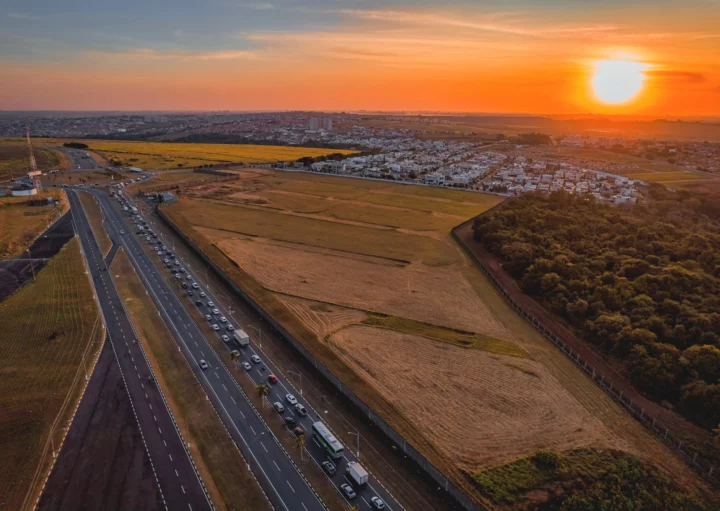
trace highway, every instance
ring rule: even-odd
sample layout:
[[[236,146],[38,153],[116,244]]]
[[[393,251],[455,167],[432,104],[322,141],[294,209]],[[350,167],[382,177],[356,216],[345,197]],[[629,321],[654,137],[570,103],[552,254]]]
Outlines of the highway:
[[[73,165],[73,170],[91,169],[99,169],[101,168],[94,159],[87,151],[80,149],[75,149],[63,147],[59,147],[59,149],[66,153],[71,160]]]
[[[84,211],[75,192],[68,188],[67,193],[71,208],[76,233],[81,241],[81,245],[97,295],[109,338],[131,402],[163,501],[168,510],[184,510],[197,511],[214,509],[161,391],[157,386],[150,367],[125,310],[110,272],[96,242]]]
[[[107,194],[97,189],[91,189],[92,193],[98,198],[105,217],[105,226],[110,236],[124,246],[132,264],[189,364],[236,444],[243,446],[243,451],[251,453],[250,458],[245,457],[268,497],[278,510],[321,511],[327,508],[294,463],[232,376],[219,355],[212,347],[178,297],[143,248],[134,233],[136,229],[130,224],[125,224],[119,209]],[[205,360],[209,366],[205,371],[199,367],[199,360]]]
[[[323,461],[330,460],[337,466],[337,473],[329,479],[341,496],[340,485],[349,482],[345,473],[346,464],[351,461],[358,461],[352,447],[345,446],[343,458],[336,460],[330,459],[328,454],[311,434],[312,423],[323,420],[322,415],[301,399],[301,395],[266,355],[255,348],[255,343],[251,342],[249,346],[240,350],[240,362],[249,362],[252,368],[244,374],[255,384],[268,383],[268,375],[272,372],[278,379],[278,383],[270,385],[270,393],[267,397],[271,403],[279,402],[284,405],[285,411],[282,416],[292,415],[297,424],[301,426],[307,434],[306,451],[318,465]],[[203,304],[197,308],[203,315],[211,317],[210,324],[217,324],[220,329],[215,333],[219,337],[224,334],[233,336],[219,318],[224,317],[237,328],[242,328],[206,287],[189,266],[182,264],[188,283],[194,282],[198,285],[193,294],[192,301],[201,300]],[[356,489],[357,497],[349,501],[352,505],[357,505],[359,509],[375,509],[371,503],[370,498],[379,497],[385,504],[385,508],[397,511],[405,509],[380,482],[370,473],[369,483],[363,487]],[[116,228],[126,230],[125,238],[138,245],[137,250],[145,257],[138,257],[142,272],[147,275],[157,275],[147,282],[157,289],[161,282],[165,285],[181,307],[183,306],[156,267],[138,244],[147,242],[143,237],[141,243],[133,233],[138,229],[128,221],[124,226],[119,212],[115,214],[119,221]],[[308,416],[301,416],[286,400],[286,394],[292,394],[307,408]],[[92,192],[101,199],[104,209],[115,211],[108,196],[98,190]],[[178,323],[179,328],[187,327],[194,320],[188,313],[188,323]],[[261,364],[256,364],[251,361],[253,354],[263,359]],[[229,351],[237,348],[232,341],[225,344],[225,348]],[[201,352],[196,360],[203,359],[210,362],[204,355],[209,352]],[[158,233],[162,242],[169,248],[170,243]],[[164,253],[159,258],[160,265],[168,256]],[[213,314],[213,308],[219,309],[219,314]],[[180,266],[174,266],[173,272],[179,271]],[[199,297],[200,293],[205,293],[206,297]],[[287,429],[287,435],[293,434]],[[213,362],[210,367],[216,367]]]

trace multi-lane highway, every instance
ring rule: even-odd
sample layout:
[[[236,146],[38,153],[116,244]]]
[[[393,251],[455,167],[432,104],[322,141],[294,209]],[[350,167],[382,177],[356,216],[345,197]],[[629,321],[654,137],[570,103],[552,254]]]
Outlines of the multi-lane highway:
[[[89,169],[99,169],[100,167],[91,155],[87,151],[80,149],[75,149],[63,147],[59,149],[66,153],[72,162],[74,170]]]
[[[156,385],[153,374],[125,310],[106,262],[101,254],[82,206],[74,191],[68,188],[67,193],[70,203],[76,232],[79,238],[97,296],[107,330],[142,436],[166,509],[198,511],[214,509],[160,389]]]
[[[345,471],[348,462],[357,461],[356,457],[351,446],[346,446],[342,458],[332,460],[311,433],[313,422],[322,421],[322,416],[307,403],[302,402],[301,396],[273,362],[255,348],[254,343],[241,350],[231,341],[224,344],[227,350],[237,350],[240,354],[240,362],[247,362],[250,368],[245,374],[255,385],[268,382],[269,374],[274,374],[278,379],[277,383],[271,384],[268,398],[271,403],[280,402],[285,408],[282,417],[291,416],[297,425],[300,425],[307,434],[306,448],[308,453],[318,465],[324,461],[331,460],[336,466],[336,474],[329,477],[330,481],[345,499],[340,485],[350,482]],[[188,265],[172,264],[172,273],[179,272],[181,267],[183,280],[193,292],[192,301],[203,315],[210,318],[209,323],[218,325],[217,336],[228,335],[232,340],[232,332],[227,331],[227,324],[242,328],[219,302]],[[176,305],[183,306],[181,302],[139,244],[148,242],[143,235],[139,240],[133,233],[137,229],[128,221],[128,225],[124,225],[120,211],[103,192],[96,189],[93,193],[100,199],[107,216],[113,216],[117,222],[113,228],[126,230],[124,238],[135,247],[136,262],[140,268],[139,272],[146,280],[146,285],[158,289],[162,284],[175,299]],[[386,509],[401,510],[402,506],[382,484],[371,474],[367,485],[355,489],[357,497],[346,500],[362,509],[376,509],[372,499],[382,499]],[[207,344],[208,351],[203,351],[195,355],[195,363],[205,359],[210,365],[212,370],[217,369],[216,361],[211,361],[207,356],[213,349]],[[301,415],[287,400],[288,393],[307,407],[307,415]],[[157,251],[164,241],[161,234],[159,239],[151,238],[153,252]],[[178,328],[189,328],[193,318],[188,314],[187,320],[176,324]],[[158,257],[161,261],[167,258],[168,246]],[[260,363],[251,362],[254,355],[261,359]],[[227,318],[227,323],[220,321],[221,317]],[[193,289],[192,283],[196,284],[198,288]],[[209,383],[218,383],[211,378]],[[289,427],[287,434],[291,434]]]
[[[327,508],[294,463],[232,376],[219,355],[212,347],[178,297],[143,248],[134,233],[133,225],[125,224],[119,209],[104,192],[93,188],[92,193],[98,198],[105,217],[105,226],[111,237],[124,246],[131,262],[170,331],[233,439],[242,449],[243,453],[251,453],[245,457],[268,497],[278,510],[320,511]],[[209,366],[203,370],[199,364],[202,359]]]

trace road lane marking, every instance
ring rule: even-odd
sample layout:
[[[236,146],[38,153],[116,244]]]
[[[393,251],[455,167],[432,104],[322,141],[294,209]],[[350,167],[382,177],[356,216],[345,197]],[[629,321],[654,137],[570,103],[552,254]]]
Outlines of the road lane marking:
[[[184,489],[184,487],[185,486],[181,485],[181,489],[184,495],[186,493]]]
[[[252,430],[253,435],[256,435],[256,433],[253,427],[251,425],[250,427],[251,432]]]
[[[267,449],[262,442],[259,442],[260,444],[267,453],[268,451]]]
[[[281,471],[280,467],[277,464],[273,459],[273,462],[276,467],[278,471]]]
[[[286,480],[286,482],[290,488],[293,492],[294,494],[295,492],[295,490],[294,489],[289,482],[289,481]]]

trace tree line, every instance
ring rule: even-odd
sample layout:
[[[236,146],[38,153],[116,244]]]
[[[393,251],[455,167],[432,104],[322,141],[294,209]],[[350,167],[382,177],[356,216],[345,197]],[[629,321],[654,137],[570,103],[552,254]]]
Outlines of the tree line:
[[[720,206],[716,197],[692,196],[688,192],[674,193],[653,185],[648,203],[627,207],[617,207],[597,202],[592,198],[557,192],[549,195],[529,194],[508,201],[505,206],[474,220],[474,238],[503,261],[504,269],[517,280],[524,291],[535,298],[546,308],[562,318],[582,337],[617,359],[634,385],[644,393],[669,408],[674,408],[693,422],[707,429],[716,428],[720,422]]]

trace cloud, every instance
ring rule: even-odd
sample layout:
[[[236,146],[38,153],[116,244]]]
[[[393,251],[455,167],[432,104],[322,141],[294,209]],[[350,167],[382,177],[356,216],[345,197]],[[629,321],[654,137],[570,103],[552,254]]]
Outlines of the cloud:
[[[644,73],[647,77],[665,79],[675,81],[680,81],[692,83],[702,83],[707,81],[707,78],[701,73],[678,70],[649,70]]]
[[[180,50],[160,51],[147,48],[137,48],[117,51],[90,51],[83,54],[89,57],[105,58],[109,57],[118,58],[142,59],[151,60],[181,60],[208,61],[231,60],[250,60],[257,59],[257,55],[254,52],[229,50],[204,52]]]
[[[275,5],[269,2],[265,1],[257,1],[255,2],[240,2],[236,4],[239,7],[251,9],[256,10],[272,10],[277,9]]]
[[[20,12],[8,12],[7,15],[10,18],[17,20],[35,20],[39,18],[26,13]]]

